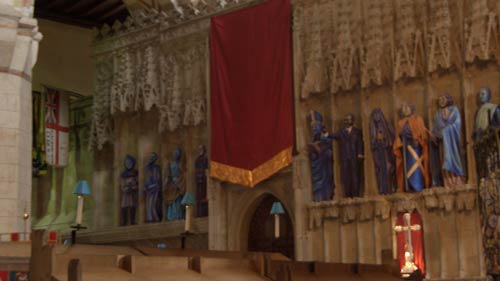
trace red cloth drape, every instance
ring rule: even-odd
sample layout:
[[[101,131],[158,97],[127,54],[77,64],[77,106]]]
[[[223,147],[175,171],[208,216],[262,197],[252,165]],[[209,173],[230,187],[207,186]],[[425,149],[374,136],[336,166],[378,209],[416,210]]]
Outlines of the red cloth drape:
[[[423,275],[425,275],[425,262],[424,257],[423,234],[423,226],[421,217],[418,212],[414,211],[411,215],[411,220],[410,218],[411,225],[420,225],[420,230],[412,231],[412,243],[414,255],[414,262],[416,266],[420,269]],[[406,234],[404,231],[397,234],[398,259],[400,263],[400,268],[404,268],[405,260],[404,254],[405,252]],[[403,216],[405,214],[401,213],[398,215],[396,225],[406,226]]]
[[[264,3],[228,14],[212,18],[210,35],[211,71],[211,175],[222,180],[252,186],[291,163],[291,149],[293,142],[292,95],[291,41],[291,13],[290,0],[270,0]]]
[[[0,271],[0,280],[3,281],[8,281],[9,273],[8,271]]]

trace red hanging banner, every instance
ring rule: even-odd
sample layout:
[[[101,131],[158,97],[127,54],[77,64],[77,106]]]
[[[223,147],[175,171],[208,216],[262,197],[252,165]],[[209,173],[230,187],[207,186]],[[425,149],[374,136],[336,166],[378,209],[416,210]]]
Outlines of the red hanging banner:
[[[269,0],[264,3],[228,14],[212,18],[210,36],[211,64],[211,162],[210,173],[212,177],[246,186],[252,187],[290,164],[292,160],[293,129],[291,48],[291,8],[289,0]]]

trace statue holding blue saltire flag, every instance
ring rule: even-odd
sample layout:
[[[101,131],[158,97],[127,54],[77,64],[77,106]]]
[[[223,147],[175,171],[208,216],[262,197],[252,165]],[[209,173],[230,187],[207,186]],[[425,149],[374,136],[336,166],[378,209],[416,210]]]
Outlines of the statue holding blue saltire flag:
[[[429,131],[425,126],[423,118],[419,115],[415,114],[415,108],[411,103],[407,103],[402,106],[400,112],[401,118],[398,122],[397,129],[397,136],[394,142],[393,148],[396,159],[396,165],[398,188],[400,191],[411,192],[420,191],[429,186],[429,172],[428,147]]]

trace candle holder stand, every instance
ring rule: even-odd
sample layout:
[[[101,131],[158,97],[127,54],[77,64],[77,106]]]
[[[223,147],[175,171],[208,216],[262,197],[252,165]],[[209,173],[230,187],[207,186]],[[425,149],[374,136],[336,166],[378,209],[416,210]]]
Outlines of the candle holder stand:
[[[183,231],[185,232],[182,232],[180,236],[181,238],[181,249],[185,249],[186,247],[186,239],[189,235],[190,236],[194,235],[194,233],[187,231]]]
[[[82,229],[86,229],[88,228],[79,224],[75,225],[73,225],[70,227],[74,230],[71,231],[71,244],[74,245],[76,244],[76,237],[77,231],[78,231]]]

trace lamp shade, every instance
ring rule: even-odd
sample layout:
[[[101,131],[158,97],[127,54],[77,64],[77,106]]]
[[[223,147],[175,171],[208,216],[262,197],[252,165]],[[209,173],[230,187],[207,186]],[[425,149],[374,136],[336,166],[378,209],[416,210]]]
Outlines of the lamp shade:
[[[181,201],[181,205],[193,205],[195,204],[195,200],[194,195],[190,192],[185,192],[185,193]]]
[[[271,215],[276,215],[285,214],[285,212],[281,203],[279,202],[274,202],[272,206],[271,212]]]
[[[87,181],[85,180],[80,180],[75,187],[73,194],[80,195],[85,195],[87,196],[91,194],[90,191],[90,189]]]

